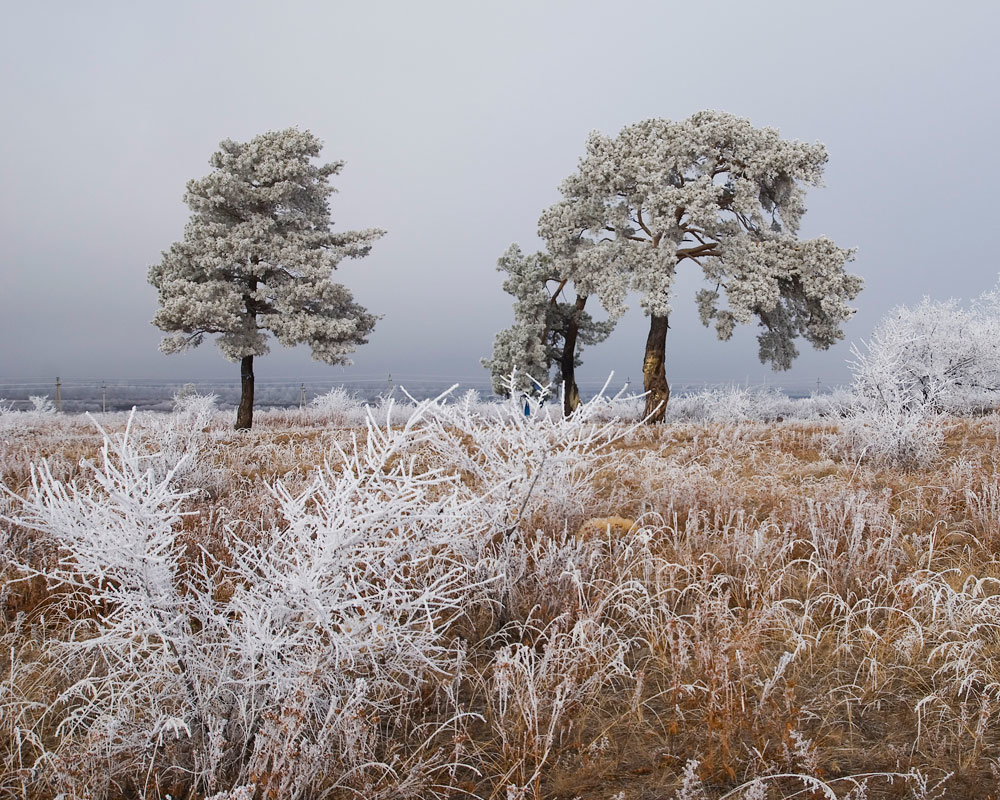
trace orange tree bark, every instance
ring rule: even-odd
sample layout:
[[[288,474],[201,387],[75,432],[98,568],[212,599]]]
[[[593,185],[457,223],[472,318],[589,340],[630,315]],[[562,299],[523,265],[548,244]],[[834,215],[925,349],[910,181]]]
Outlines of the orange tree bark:
[[[646,344],[643,371],[644,388],[646,395],[644,415],[649,423],[658,423],[663,421],[670,393],[669,385],[665,376],[665,341],[668,328],[668,316],[653,315],[650,319],[650,326]]]

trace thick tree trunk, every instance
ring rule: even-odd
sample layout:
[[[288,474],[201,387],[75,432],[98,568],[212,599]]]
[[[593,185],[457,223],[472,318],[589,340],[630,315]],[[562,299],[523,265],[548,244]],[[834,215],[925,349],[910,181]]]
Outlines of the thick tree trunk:
[[[668,316],[655,316],[650,317],[650,327],[646,345],[643,367],[644,389],[646,393],[646,398],[644,415],[649,424],[663,422],[670,391],[665,375],[665,341],[668,328]]]
[[[237,413],[235,429],[250,429],[252,425],[254,394],[254,382],[253,361],[254,357],[252,355],[241,358],[241,398]]]
[[[564,392],[563,405],[564,415],[568,417],[580,404],[580,398],[578,389],[575,379],[575,353],[579,330],[578,315],[585,308],[586,296],[577,296],[575,304],[575,310],[569,321],[564,340],[564,346],[560,361],[560,369],[564,385]]]

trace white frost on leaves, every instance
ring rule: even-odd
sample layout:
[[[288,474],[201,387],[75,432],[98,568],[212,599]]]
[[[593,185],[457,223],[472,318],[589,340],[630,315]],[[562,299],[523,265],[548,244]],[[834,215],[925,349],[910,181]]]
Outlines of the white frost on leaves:
[[[308,344],[315,359],[331,364],[349,364],[348,354],[370,334],[377,318],[356,303],[348,289],[332,280],[332,273],[343,258],[366,256],[382,230],[332,232],[328,199],[334,190],[327,181],[341,170],[343,161],[317,165],[311,162],[320,152],[321,142],[310,132],[293,128],[261,134],[245,144],[225,139],[210,160],[213,171],[204,178],[188,181],[185,200],[192,212],[182,240],[171,245],[160,263],[149,268],[149,282],[159,290],[160,306],[152,323],[171,334],[163,339],[160,349],[169,354],[200,344],[206,334],[220,334],[217,345],[229,360],[268,353],[267,332],[271,333],[285,346]]]
[[[841,324],[854,312],[847,304],[863,288],[861,278],[844,271],[853,254],[824,237],[800,241],[797,234],[804,207],[805,186],[819,186],[827,156],[824,146],[781,139],[776,129],[752,127],[748,120],[721,112],[702,111],[681,122],[653,118],[625,127],[615,138],[593,132],[577,169],[561,186],[563,197],[540,216],[539,231],[563,278],[571,280],[582,295],[596,294],[613,318],[622,316],[628,291],[639,291],[646,314],[669,315],[677,266],[686,259],[700,266],[709,286],[696,297],[703,323],[715,322],[718,337],[728,340],[736,323],[756,321],[766,330],[759,336],[761,360],[786,370],[797,354],[793,341],[799,335],[823,349],[842,338]]]

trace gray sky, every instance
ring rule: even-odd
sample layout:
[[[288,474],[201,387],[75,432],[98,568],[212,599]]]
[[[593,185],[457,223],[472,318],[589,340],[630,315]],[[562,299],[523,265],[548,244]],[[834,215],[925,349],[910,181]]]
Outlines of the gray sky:
[[[722,109],[779,129],[785,137],[825,142],[830,154],[825,188],[811,190],[802,235],[825,234],[860,251],[852,268],[867,280],[847,340],[864,338],[889,307],[929,296],[972,297],[994,284],[1000,265],[991,240],[1000,175],[997,155],[1000,4],[989,2],[667,2],[313,2],[25,3],[3,3],[0,94],[0,377],[236,378],[238,370],[208,342],[192,353],[167,357],[157,352],[156,293],[146,282],[146,269],[181,232],[189,212],[182,202],[185,181],[209,172],[207,160],[222,138],[247,139],[265,130],[299,124],[325,140],[324,158],[347,160],[332,203],[336,228],[380,226],[389,232],[367,259],[343,262],[339,276],[373,312],[386,315],[350,369],[312,363],[306,349],[275,349],[257,364],[258,379],[402,376],[486,377],[478,362],[512,314],[494,262],[511,241],[535,249],[537,216],[575,165],[590,129],[615,134],[623,125],[649,117],[683,118],[702,108]],[[826,352],[803,351],[791,373],[773,374],[756,360],[755,327],[722,344],[697,322],[694,274],[680,279],[668,347],[668,377],[676,381],[846,380],[846,343]],[[640,377],[646,323],[636,304],[608,342],[585,351],[581,379]]]

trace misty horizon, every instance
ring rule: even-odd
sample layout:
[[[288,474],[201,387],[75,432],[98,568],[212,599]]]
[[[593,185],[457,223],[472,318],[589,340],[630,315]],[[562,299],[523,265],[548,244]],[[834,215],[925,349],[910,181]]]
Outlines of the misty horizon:
[[[998,167],[975,154],[989,150],[1000,114],[991,97],[1000,65],[992,41],[1000,10],[979,3],[945,9],[929,3],[841,4],[832,9],[776,1],[763,8],[727,8],[708,52],[698,37],[664,37],[664,30],[699,30],[700,9],[650,3],[642,7],[643,26],[601,24],[575,4],[509,4],[493,9],[441,3],[382,14],[379,8],[176,3],[166,7],[21,6],[9,8],[2,55],[7,132],[0,146],[0,196],[4,290],[0,295],[0,384],[22,380],[238,380],[238,370],[209,341],[188,354],[165,356],[156,350],[162,334],[149,323],[158,304],[145,272],[182,233],[190,212],[182,201],[186,181],[205,175],[219,142],[298,124],[325,141],[321,161],[346,160],[331,203],[334,231],[375,226],[389,231],[367,258],[344,262],[336,275],[380,321],[350,367],[329,367],[277,344],[256,365],[258,381],[359,381],[387,376],[489,381],[478,360],[489,355],[494,333],[511,323],[511,298],[503,292],[495,261],[512,241],[528,252],[540,246],[535,229],[539,212],[557,198],[559,182],[574,169],[591,129],[614,135],[622,126],[648,117],[684,118],[703,107],[725,110],[779,130],[784,138],[825,142],[830,155],[823,187],[809,190],[802,236],[826,235],[859,253],[849,268],[867,281],[843,342],[821,353],[800,342],[801,354],[790,372],[774,373],[757,361],[756,326],[742,326],[727,343],[699,324],[693,298],[700,281],[688,270],[679,271],[667,350],[667,377],[673,383],[831,384],[848,382],[849,343],[862,341],[890,308],[929,296],[971,298],[996,284],[998,267],[984,237],[951,235],[944,255],[927,234],[960,213],[961,230],[988,230]],[[584,350],[580,386],[640,377],[647,321],[632,296],[629,312],[606,343]]]

